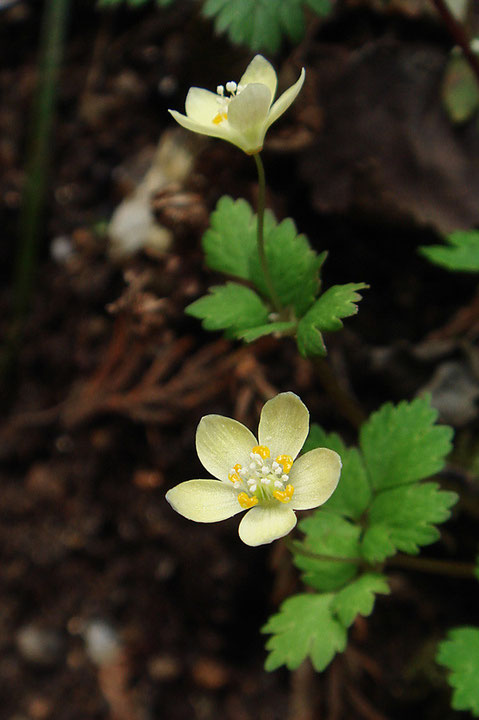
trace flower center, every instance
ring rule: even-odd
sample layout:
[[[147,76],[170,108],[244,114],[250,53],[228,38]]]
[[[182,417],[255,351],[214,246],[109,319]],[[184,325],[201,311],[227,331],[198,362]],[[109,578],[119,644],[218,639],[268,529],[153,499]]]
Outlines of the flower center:
[[[222,122],[227,119],[228,113],[228,106],[232,98],[239,94],[245,87],[241,85],[237,85],[233,80],[226,83],[226,88],[222,85],[217,85],[217,100],[219,107],[218,113],[215,116],[212,121],[213,124],[218,125]],[[230,95],[229,97],[225,96],[225,90]]]
[[[288,455],[279,455],[275,460],[271,462],[269,447],[257,445],[253,448],[250,454],[251,461],[246,468],[237,463],[232,469],[228,477],[238,491],[238,503],[245,509],[255,506],[259,503],[266,504],[270,501],[274,500],[284,503],[290,503],[294,492],[294,486],[289,483],[289,473],[293,464],[293,458]]]

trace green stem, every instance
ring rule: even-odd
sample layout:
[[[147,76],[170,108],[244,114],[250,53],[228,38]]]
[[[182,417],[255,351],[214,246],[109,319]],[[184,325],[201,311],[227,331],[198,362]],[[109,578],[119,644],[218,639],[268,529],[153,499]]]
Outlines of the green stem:
[[[475,576],[476,572],[476,567],[473,563],[450,561],[445,561],[436,559],[416,557],[400,554],[389,558],[385,561],[387,565],[409,569],[427,573],[438,574],[450,577],[463,578],[471,578]],[[365,560],[361,558],[355,557],[346,558],[316,553],[305,548],[301,542],[288,539],[284,542],[291,552],[316,560],[326,562],[349,563],[354,563],[360,565],[366,565]],[[372,567],[369,569],[376,569]]]
[[[256,164],[258,175],[258,189],[257,212],[257,244],[260,262],[268,291],[274,308],[277,313],[281,313],[282,307],[281,303],[274,286],[269,269],[265,251],[264,230],[265,194],[266,189],[264,168],[259,152],[253,155]]]
[[[38,253],[38,245],[46,194],[48,169],[50,157],[52,127],[58,87],[58,77],[63,56],[66,22],[70,0],[50,0],[45,5],[42,23],[39,57],[39,74],[32,112],[32,126],[27,154],[26,175],[19,220],[19,245],[13,279],[13,306],[11,323],[0,362],[0,371],[4,377],[12,367],[22,336],[24,324],[30,305]]]
[[[415,557],[399,554],[388,559],[387,564],[394,566],[428,573],[444,575],[449,577],[466,578],[470,578],[475,576],[476,567],[473,563],[449,561],[427,558]]]

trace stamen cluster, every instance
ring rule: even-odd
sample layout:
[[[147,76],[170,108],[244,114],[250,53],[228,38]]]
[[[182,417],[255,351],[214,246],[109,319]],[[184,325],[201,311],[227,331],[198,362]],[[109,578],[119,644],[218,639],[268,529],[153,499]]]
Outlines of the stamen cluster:
[[[228,105],[232,98],[239,94],[244,88],[244,86],[233,81],[228,81],[225,86],[219,84],[216,89],[217,95],[217,100],[219,107],[218,113],[213,119],[213,124],[218,124],[227,119]],[[229,93],[230,97],[225,96],[225,88],[227,93]]]
[[[281,455],[271,462],[269,448],[265,446],[255,446],[250,453],[250,462],[246,468],[237,463],[228,475],[235,489],[242,491],[238,493],[238,501],[243,508],[251,507],[260,501],[266,501],[274,498],[281,502],[286,503],[290,501],[294,491],[293,486],[289,484],[289,472],[293,463],[291,456]]]

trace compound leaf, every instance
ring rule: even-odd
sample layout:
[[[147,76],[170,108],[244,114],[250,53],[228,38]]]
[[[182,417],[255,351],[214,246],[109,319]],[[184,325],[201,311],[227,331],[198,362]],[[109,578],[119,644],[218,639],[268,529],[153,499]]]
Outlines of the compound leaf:
[[[384,405],[362,426],[360,434],[360,445],[373,488],[379,490],[413,482],[430,476],[442,469],[446,455],[451,451],[452,428],[434,425],[438,413],[430,404],[430,396],[424,396],[409,402],[404,401],[395,406],[389,403]]]
[[[440,643],[436,661],[450,670],[449,683],[453,687],[452,706],[454,710],[469,710],[474,717],[479,717],[479,628],[475,627],[460,627],[450,631],[446,640]]]
[[[300,594],[287,599],[281,606],[278,614],[273,615],[262,629],[264,633],[273,634],[266,644],[269,654],[265,664],[266,670],[271,671],[284,664],[291,670],[295,669],[309,656],[315,669],[320,672],[325,669],[337,652],[342,652],[345,648],[347,639],[345,627],[332,615],[333,594]]]
[[[269,311],[256,293],[250,288],[231,282],[221,286],[214,286],[209,289],[209,294],[195,301],[186,308],[186,313],[202,320],[203,327],[207,330],[231,330],[235,333],[241,330],[262,325],[267,322]]]
[[[336,594],[332,604],[332,608],[339,618],[342,624],[347,628],[351,625],[358,614],[365,616],[369,616],[373,610],[376,593],[389,594],[390,591],[386,577],[378,573],[366,573],[354,580]]]
[[[447,269],[454,271],[473,272],[479,272],[479,230],[471,230],[469,231],[455,231],[445,237],[446,245],[422,246],[419,250],[422,254],[432,262]]]

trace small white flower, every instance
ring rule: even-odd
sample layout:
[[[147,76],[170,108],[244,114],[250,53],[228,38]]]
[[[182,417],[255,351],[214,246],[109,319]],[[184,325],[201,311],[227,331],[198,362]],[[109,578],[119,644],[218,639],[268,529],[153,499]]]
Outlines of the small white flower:
[[[224,85],[218,85],[216,94],[205,89],[193,87],[189,90],[185,104],[186,116],[174,110],[168,110],[176,121],[185,128],[197,133],[223,139],[237,146],[248,154],[256,154],[262,149],[265,135],[268,129],[288,108],[296,98],[302,87],[305,77],[304,67],[297,82],[289,88],[273,103],[277,85],[277,75],[272,65],[262,55],[256,55],[248,66],[238,84],[230,80]],[[225,96],[225,87],[230,96]]]
[[[314,449],[296,459],[306,439],[309,429],[309,412],[298,396],[289,391],[278,395],[264,404],[261,414],[257,439],[244,425],[232,419],[217,415],[209,415],[202,418],[197,428],[196,445],[199,458],[204,466],[216,479],[197,479],[184,482],[168,491],[166,498],[173,508],[183,516],[197,522],[214,522],[229,518],[248,509],[238,528],[240,537],[247,545],[256,546],[268,543],[289,533],[297,525],[295,510],[307,510],[323,504],[335,490],[340,477],[341,461],[338,453],[326,448]],[[244,482],[242,469],[249,464],[251,452],[257,453],[261,461]],[[282,477],[278,479],[274,465],[281,469]]]

